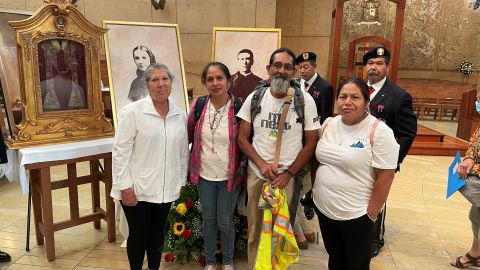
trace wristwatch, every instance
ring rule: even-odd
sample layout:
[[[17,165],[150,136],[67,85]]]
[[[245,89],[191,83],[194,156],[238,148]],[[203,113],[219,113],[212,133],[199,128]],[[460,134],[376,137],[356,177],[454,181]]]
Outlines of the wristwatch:
[[[373,216],[368,212],[367,211],[367,215],[370,220],[374,223],[376,222],[378,217],[377,216]]]

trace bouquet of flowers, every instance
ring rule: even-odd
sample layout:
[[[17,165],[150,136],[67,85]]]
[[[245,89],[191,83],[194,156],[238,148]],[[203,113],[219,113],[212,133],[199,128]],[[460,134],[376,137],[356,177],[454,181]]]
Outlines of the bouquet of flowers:
[[[179,199],[173,203],[167,219],[167,229],[165,241],[167,244],[164,250],[169,251],[165,256],[165,261],[170,262],[177,261],[183,263],[188,262],[192,259],[201,263],[205,261],[205,257],[202,256],[203,244],[202,221],[202,212],[197,190],[195,185],[187,184],[183,189]]]
[[[458,69],[459,72],[463,74],[461,75],[467,75],[467,76],[475,72],[476,70],[472,63],[468,61],[463,61],[460,65]]]
[[[176,262],[184,263],[193,260],[205,266],[206,260],[203,251],[202,211],[196,186],[192,184],[187,184],[183,189],[179,199],[173,203],[167,219],[165,246],[164,251],[168,252],[165,256],[165,262]],[[236,210],[233,221],[235,229],[235,249],[241,252],[246,252],[248,236],[247,227],[247,217],[239,215]],[[217,260],[222,261],[221,257],[223,249],[220,239],[217,242]]]

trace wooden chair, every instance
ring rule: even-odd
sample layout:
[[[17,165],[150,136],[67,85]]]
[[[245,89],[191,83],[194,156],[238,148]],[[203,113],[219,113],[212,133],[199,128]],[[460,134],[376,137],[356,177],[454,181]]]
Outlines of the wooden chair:
[[[435,118],[436,120],[440,112],[441,107],[439,101],[438,91],[436,86],[426,86],[422,89],[421,96],[421,110],[420,117],[418,118],[423,118],[426,116],[432,116],[434,120]]]
[[[419,118],[421,111],[421,92],[419,88],[415,86],[410,86],[403,89],[406,89],[408,93],[409,92],[412,97],[412,107],[417,118]]]
[[[457,117],[458,112],[460,108],[461,102],[461,94],[462,94],[458,89],[457,87],[451,87],[449,88],[442,89],[438,92],[440,107],[441,107],[439,115],[439,120],[442,120],[442,117],[446,116],[450,116],[450,120],[452,120]]]

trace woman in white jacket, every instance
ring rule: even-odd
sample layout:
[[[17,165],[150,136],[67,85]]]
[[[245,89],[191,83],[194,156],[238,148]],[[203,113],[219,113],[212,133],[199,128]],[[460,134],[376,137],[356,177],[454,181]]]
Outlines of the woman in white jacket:
[[[186,182],[188,162],[188,142],[185,112],[181,111],[169,98],[171,91],[173,77],[166,65],[158,64],[151,64],[145,72],[145,82],[149,93],[147,97],[127,105],[122,110],[117,126],[113,149],[113,184],[111,196],[121,202],[129,227],[129,236],[127,242],[127,252],[131,270],[141,270],[146,251],[148,260],[148,269],[159,269],[164,237],[166,219],[172,202],[179,197],[181,188]]]

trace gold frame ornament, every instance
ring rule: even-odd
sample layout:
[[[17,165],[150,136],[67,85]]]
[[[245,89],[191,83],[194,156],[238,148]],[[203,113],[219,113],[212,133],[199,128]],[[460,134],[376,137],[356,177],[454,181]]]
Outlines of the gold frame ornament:
[[[107,30],[92,24],[67,0],[45,0],[46,4],[32,16],[26,20],[9,22],[16,32],[22,97],[22,120],[12,138],[5,143],[11,148],[21,148],[39,145],[92,139],[113,136],[114,132],[111,121],[105,117],[103,104],[101,100],[101,92],[99,52],[102,36]],[[70,54],[70,50],[61,54],[65,60],[59,65],[58,59],[50,60],[58,70],[57,75],[67,71],[74,65],[82,68],[81,87],[73,79],[68,87],[58,87],[50,82],[50,89],[57,91],[69,91],[69,98],[68,107],[59,107],[57,102],[57,108],[45,106],[46,100],[52,101],[56,97],[54,93],[41,94],[47,80],[41,78],[48,64],[44,64],[42,59],[52,59],[50,54],[44,54],[42,58],[40,49],[44,44],[48,44],[51,51],[65,50],[66,47],[76,47],[80,52],[80,59],[74,57],[68,58],[62,55]],[[70,106],[73,104],[82,104],[78,106]]]

